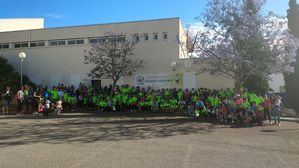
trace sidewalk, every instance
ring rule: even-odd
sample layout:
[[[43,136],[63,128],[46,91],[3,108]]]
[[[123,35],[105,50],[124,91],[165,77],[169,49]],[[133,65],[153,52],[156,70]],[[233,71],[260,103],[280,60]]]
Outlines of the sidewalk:
[[[279,118],[283,121],[288,121],[299,122],[299,118],[293,118],[285,117],[281,117]],[[273,117],[272,119],[274,119]]]

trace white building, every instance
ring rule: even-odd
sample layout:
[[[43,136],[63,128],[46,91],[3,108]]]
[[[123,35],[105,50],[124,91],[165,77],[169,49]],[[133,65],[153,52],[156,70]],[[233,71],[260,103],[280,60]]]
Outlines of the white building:
[[[196,87],[217,88],[215,89],[233,87],[233,81],[224,77],[217,77],[206,74],[202,74],[196,75],[188,63],[187,55],[184,49],[187,37],[181,22],[179,18],[171,18],[167,19],[162,19],[116,23],[54,28],[44,28],[39,24],[35,27],[22,27],[30,30],[24,30],[5,32],[0,32],[0,53],[7,58],[12,65],[18,70],[20,69],[20,61],[17,54],[23,51],[28,54],[24,62],[24,72],[33,82],[50,86],[60,83],[77,86],[81,82],[86,83],[90,83],[90,79],[86,75],[89,71],[91,66],[84,64],[84,50],[89,50],[92,44],[104,38],[114,38],[106,36],[107,32],[123,33],[123,37],[127,37],[131,35],[137,35],[141,38],[136,48],[136,55],[144,60],[146,66],[134,75],[120,80],[119,84],[128,84],[145,87],[150,86],[157,88],[170,87],[180,87],[191,88]],[[102,79],[102,85],[110,84],[110,80],[106,79]],[[175,68],[170,66],[175,61]]]
[[[16,19],[0,19],[0,32],[15,31],[23,30],[34,29],[40,29],[44,28],[44,19],[42,18],[20,18]]]

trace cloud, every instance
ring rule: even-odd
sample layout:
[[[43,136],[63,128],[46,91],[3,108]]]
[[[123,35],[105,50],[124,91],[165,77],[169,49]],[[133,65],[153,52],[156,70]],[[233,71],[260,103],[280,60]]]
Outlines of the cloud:
[[[60,14],[52,12],[53,13],[46,14],[45,16],[50,18],[59,19],[66,18],[67,16],[63,14]]]
[[[203,23],[199,22],[192,22],[194,23],[190,23],[185,26],[187,30],[188,29],[190,32],[191,33],[201,32],[205,31],[205,27],[204,27]]]

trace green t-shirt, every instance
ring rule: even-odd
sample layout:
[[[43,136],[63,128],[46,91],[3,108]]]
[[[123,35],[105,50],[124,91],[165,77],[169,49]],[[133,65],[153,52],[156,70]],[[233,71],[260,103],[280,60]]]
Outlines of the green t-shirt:
[[[179,91],[177,97],[178,95],[178,100],[182,100],[183,98],[183,92],[181,91]]]
[[[58,90],[54,89],[56,90],[52,90],[52,97],[54,100],[58,100]]]

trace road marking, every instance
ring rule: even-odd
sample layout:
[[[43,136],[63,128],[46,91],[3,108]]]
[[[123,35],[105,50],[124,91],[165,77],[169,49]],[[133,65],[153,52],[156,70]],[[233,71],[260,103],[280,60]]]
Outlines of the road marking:
[[[191,165],[190,164],[192,153],[193,147],[190,143],[190,145],[188,145],[188,148],[186,152],[183,164],[182,168],[183,166],[183,168],[187,168]]]

